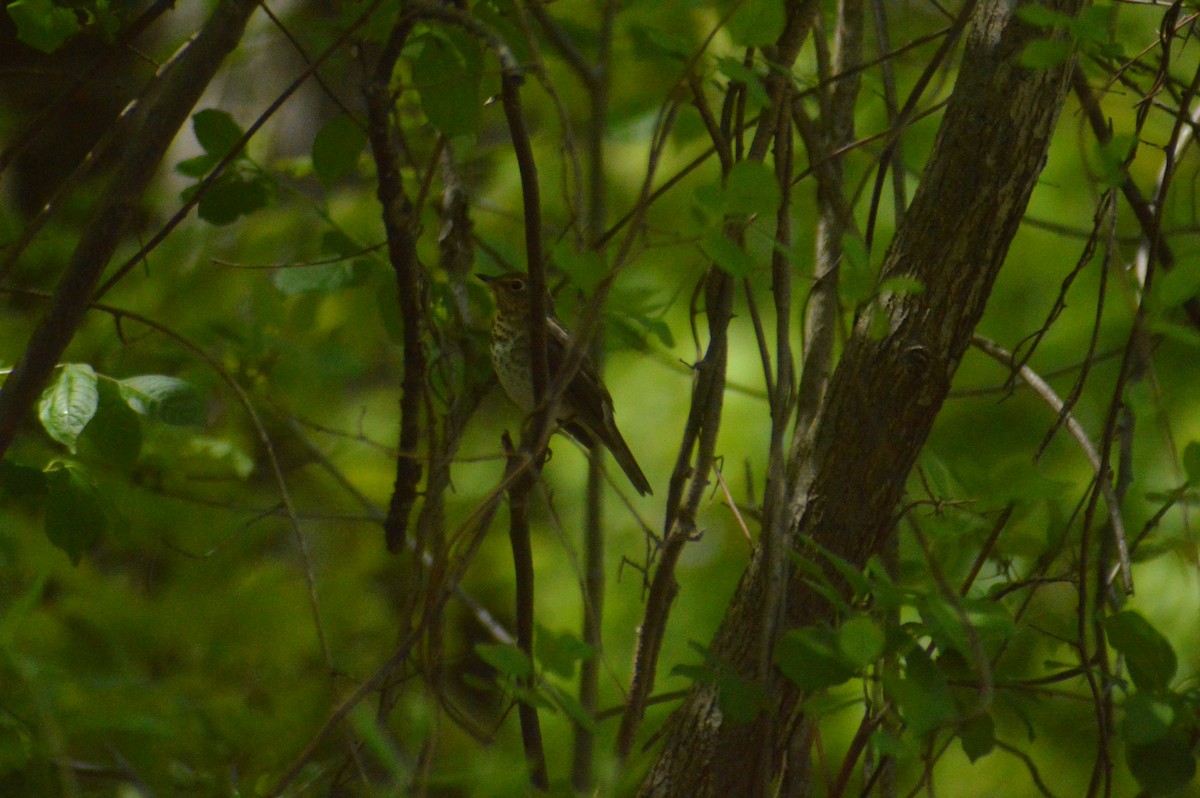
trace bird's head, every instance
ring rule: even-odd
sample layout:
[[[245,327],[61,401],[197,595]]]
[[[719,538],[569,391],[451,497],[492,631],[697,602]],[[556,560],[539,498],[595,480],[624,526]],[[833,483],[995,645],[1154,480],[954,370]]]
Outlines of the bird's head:
[[[511,271],[496,275],[478,275],[493,293],[500,313],[506,315],[522,315],[528,313],[530,302],[527,276],[521,273]]]

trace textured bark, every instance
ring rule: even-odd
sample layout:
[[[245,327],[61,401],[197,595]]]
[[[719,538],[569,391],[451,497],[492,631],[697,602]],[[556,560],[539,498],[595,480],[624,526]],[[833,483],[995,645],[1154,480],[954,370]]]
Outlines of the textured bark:
[[[800,467],[802,475],[789,518],[793,549],[803,554],[810,539],[861,566],[893,535],[895,514],[908,474],[930,430],[983,309],[1044,163],[1071,67],[1031,71],[1016,65],[1017,56],[1028,41],[1043,34],[1012,18],[1013,2],[985,0],[976,10],[956,86],[919,188],[885,259],[884,277],[911,276],[925,283],[922,295],[893,296],[861,317],[832,378],[825,409],[817,423],[811,456]],[[662,751],[643,783],[640,796],[752,796],[756,765],[765,755],[774,774],[784,773],[789,730],[799,727],[791,722],[736,724],[723,719],[714,686],[696,686],[671,721]],[[756,551],[710,648],[713,657],[746,679],[754,679],[765,583]],[[832,618],[832,608],[793,576],[787,586],[787,628]],[[788,681],[777,679],[769,703],[779,720],[788,720],[800,697]],[[1061,0],[1049,4],[1066,13],[1077,13],[1081,0]]]

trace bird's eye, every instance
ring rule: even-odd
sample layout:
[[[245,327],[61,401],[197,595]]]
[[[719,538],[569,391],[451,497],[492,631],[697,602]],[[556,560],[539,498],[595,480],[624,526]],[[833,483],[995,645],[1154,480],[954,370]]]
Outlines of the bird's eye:
[[[509,283],[509,287],[514,291],[520,291],[524,289],[525,285],[524,281],[519,278],[512,278]]]

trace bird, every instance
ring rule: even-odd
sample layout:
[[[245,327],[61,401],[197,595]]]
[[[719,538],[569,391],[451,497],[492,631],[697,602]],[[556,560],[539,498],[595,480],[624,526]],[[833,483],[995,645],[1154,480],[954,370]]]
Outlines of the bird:
[[[511,271],[496,275],[478,275],[494,294],[496,308],[491,333],[491,353],[494,369],[504,391],[519,408],[528,413],[535,409],[532,373],[529,314],[531,306],[528,277],[520,272]],[[615,423],[613,401],[590,360],[585,357],[570,382],[562,392],[557,411],[557,420],[560,428],[587,448],[593,448],[597,442],[606,447],[640,495],[653,494],[651,486]],[[561,367],[570,343],[570,334],[560,321],[548,310],[546,340],[549,377],[552,382]]]

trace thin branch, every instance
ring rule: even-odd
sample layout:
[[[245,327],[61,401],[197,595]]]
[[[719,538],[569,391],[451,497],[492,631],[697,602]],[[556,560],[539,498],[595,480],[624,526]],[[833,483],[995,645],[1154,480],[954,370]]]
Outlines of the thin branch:
[[[391,77],[400,54],[416,22],[414,15],[402,14],[395,24],[370,76],[363,88],[368,114],[367,132],[377,173],[377,193],[387,240],[389,262],[394,272],[403,330],[402,334],[404,358],[400,401],[399,440],[395,479],[384,529],[387,548],[394,553],[402,547],[423,469],[415,454],[420,443],[422,402],[427,378],[427,365],[423,336],[427,303],[424,298],[424,271],[417,253],[416,231],[418,224],[415,210],[403,187],[400,171],[399,155],[392,131],[392,102]]]
[[[505,473],[500,481],[479,503],[447,539],[455,549],[454,554],[442,560],[434,560],[423,613],[419,622],[405,633],[391,655],[370,678],[353,691],[331,714],[296,757],[269,794],[277,797],[293,782],[332,732],[339,727],[350,711],[371,693],[384,685],[398,667],[406,661],[431,620],[441,616],[444,606],[460,584],[479,550],[502,500],[513,484],[531,469],[532,464],[517,451],[518,457],[508,459]]]
[[[371,18],[383,0],[371,0],[357,18],[298,76],[278,95],[249,127],[228,152],[196,186],[195,190],[166,223],[129,258],[108,277],[95,293],[95,298],[100,299],[132,270],[144,261],[147,256],[177,227],[208,193],[227,167],[239,158],[249,142],[258,131],[327,60],[349,43],[353,37]]]
[[[569,54],[567,58],[588,91],[589,115],[586,127],[586,199],[584,243],[603,258],[605,248],[601,242],[607,220],[607,160],[606,133],[609,119],[613,37],[618,9],[617,0],[606,0],[601,7],[596,60],[594,65]],[[593,656],[580,663],[579,704],[588,717],[595,718],[598,707],[599,680],[604,654],[603,622],[606,596],[604,501],[604,448],[597,446],[589,451],[583,542],[583,555],[581,640],[592,648]],[[578,792],[584,793],[594,789],[596,735],[593,727],[576,723],[572,758],[571,782]],[[603,369],[604,347],[603,330],[598,330],[592,343],[592,359],[597,369]],[[541,3],[535,3],[533,8],[549,17]],[[553,31],[559,30],[557,25],[549,24]]]
[[[1096,480],[1105,498],[1113,537],[1117,545],[1123,583],[1127,593],[1131,593],[1133,588],[1131,569],[1125,531],[1119,503],[1107,474],[1099,452],[1082,426],[1049,385],[1037,373],[1027,366],[1019,366],[1015,373],[1058,414],[1065,414],[1064,421],[1066,427],[1081,449],[1095,473]],[[1013,368],[1015,363],[1013,354],[989,340],[979,336],[974,336],[971,344],[1006,367]]]
[[[7,451],[48,377],[69,344],[94,297],[98,280],[138,213],[140,200],[172,140],[225,58],[238,45],[247,22],[257,5],[253,0],[231,0],[218,6],[198,35],[165,66],[163,75],[129,113],[129,133],[119,165],[77,244],[46,315],[40,320],[0,395],[0,456]]]
[[[523,470],[519,479],[515,480],[509,490],[509,504],[510,514],[509,535],[514,567],[516,597],[515,606],[517,645],[525,654],[530,664],[534,664],[534,573],[529,518],[529,498],[534,478],[532,471]],[[548,790],[549,782],[538,712],[535,704],[518,698],[518,715],[525,758],[530,770],[530,781],[537,790]],[[517,472],[520,461],[507,434],[503,434],[503,446],[509,454],[508,469]],[[531,692],[536,686],[536,669],[532,669],[528,676],[517,680],[519,686]]]
[[[94,75],[112,65],[103,63],[112,59],[114,54],[132,46],[137,37],[166,11],[173,6],[173,0],[158,0],[145,10],[132,24],[117,36],[108,54],[97,59],[79,71],[73,84],[42,108],[17,137],[0,154],[0,175],[4,172],[41,133],[67,103],[77,100]],[[128,135],[127,125],[131,116],[127,107],[118,117],[100,139],[54,190],[37,215],[26,224],[18,240],[5,248],[9,251],[0,265],[0,283],[5,282],[15,267],[20,257],[57,210],[101,161],[124,141]],[[161,78],[160,71],[143,90],[143,95],[148,94],[155,82]]]
[[[889,144],[880,162],[868,215],[864,238],[868,253],[872,250],[876,219],[887,169],[894,164],[892,155],[900,132],[910,123],[916,110],[917,105],[933,78],[957,43],[968,22],[973,16],[977,0],[966,0],[934,56],[930,58],[893,123],[890,128],[896,131],[896,135]]]

